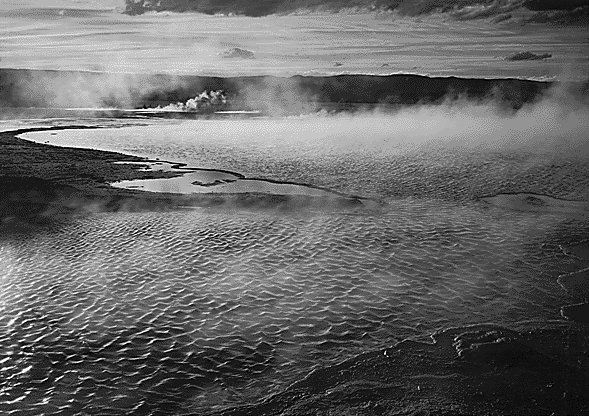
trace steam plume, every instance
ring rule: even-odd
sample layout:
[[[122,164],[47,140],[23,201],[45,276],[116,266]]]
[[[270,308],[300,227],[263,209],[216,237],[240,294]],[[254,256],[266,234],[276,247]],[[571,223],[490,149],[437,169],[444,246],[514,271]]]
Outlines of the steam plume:
[[[184,103],[181,102],[173,103],[163,107],[159,105],[157,108],[164,111],[200,112],[205,112],[223,109],[227,103],[227,98],[224,91],[220,90],[204,91],[193,98],[191,98]]]

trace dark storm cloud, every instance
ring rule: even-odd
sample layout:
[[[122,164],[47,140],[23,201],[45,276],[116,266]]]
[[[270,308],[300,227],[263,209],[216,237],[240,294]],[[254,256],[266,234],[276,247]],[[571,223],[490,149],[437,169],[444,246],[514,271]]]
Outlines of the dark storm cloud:
[[[387,10],[394,11],[402,15],[415,16],[436,13],[446,13],[460,19],[471,19],[495,17],[497,21],[504,21],[513,19],[512,11],[522,11],[526,13],[523,21],[534,22],[585,23],[589,20],[589,7],[586,0],[457,0],[453,1],[439,0],[260,0],[256,1],[246,0],[126,0],[126,14],[139,14],[149,11],[168,11],[183,12],[190,11],[208,14],[231,14],[253,16],[261,16],[312,10],[339,11],[343,9],[354,8],[373,10]]]

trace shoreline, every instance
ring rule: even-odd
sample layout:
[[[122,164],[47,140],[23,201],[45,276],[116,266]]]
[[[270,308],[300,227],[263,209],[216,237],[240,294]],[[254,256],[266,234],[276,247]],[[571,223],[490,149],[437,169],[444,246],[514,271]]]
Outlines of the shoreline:
[[[20,134],[36,131],[46,131],[72,129],[98,129],[94,126],[58,126],[54,127],[36,127],[0,132],[0,191],[3,196],[0,206],[0,227],[9,229],[19,223],[45,221],[54,216],[96,212],[137,211],[162,211],[180,209],[187,206],[200,207],[255,208],[286,210],[301,208],[356,208],[365,206],[362,202],[365,198],[334,193],[332,198],[305,195],[282,195],[266,193],[220,193],[184,194],[162,193],[116,188],[109,184],[122,180],[163,179],[181,176],[182,172],[141,170],[152,162],[164,162],[121,153],[71,147],[62,147],[38,143],[19,138]],[[188,172],[195,170],[181,163],[169,162],[176,169]]]

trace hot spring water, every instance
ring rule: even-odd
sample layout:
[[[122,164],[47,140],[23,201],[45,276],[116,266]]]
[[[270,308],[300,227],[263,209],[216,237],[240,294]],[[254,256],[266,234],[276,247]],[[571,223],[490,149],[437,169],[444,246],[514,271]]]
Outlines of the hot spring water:
[[[287,213],[268,210],[188,209],[167,213],[103,213],[74,218],[31,235],[16,235],[0,238],[0,370],[3,381],[0,391],[0,411],[32,413],[171,413],[191,410],[200,412],[220,406],[253,401],[280,390],[317,367],[336,363],[364,351],[386,346],[407,337],[425,337],[438,328],[488,322],[517,329],[561,318],[557,309],[569,299],[555,279],[571,263],[558,244],[587,230],[586,217],[512,211],[468,198],[471,186],[488,187],[488,191],[509,183],[522,161],[487,153],[488,169],[480,169],[476,158],[439,158],[441,149],[425,155],[392,149],[386,154],[328,145],[319,154],[311,141],[292,152],[274,140],[255,143],[232,138],[170,133],[170,126],[28,134],[36,140],[135,152],[210,168],[225,168],[260,177],[273,170],[276,178],[288,178],[382,198],[388,203],[381,212],[342,212],[332,209]],[[550,186],[550,181],[529,176],[527,188]],[[531,167],[550,172],[538,156]],[[428,185],[420,178],[432,171]],[[396,197],[390,188],[406,194]],[[203,124],[191,124],[196,132]],[[444,179],[440,172],[455,175]],[[163,133],[172,140],[160,140]]]

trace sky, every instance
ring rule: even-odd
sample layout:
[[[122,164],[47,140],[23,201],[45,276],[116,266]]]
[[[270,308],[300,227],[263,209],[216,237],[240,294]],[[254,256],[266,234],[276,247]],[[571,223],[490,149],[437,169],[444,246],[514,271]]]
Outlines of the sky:
[[[329,75],[343,73],[389,74],[398,72],[438,76],[486,77],[513,77],[537,79],[580,78],[589,72],[589,33],[587,26],[534,24],[496,23],[491,19],[459,19],[446,13],[411,16],[362,10],[347,10],[337,13],[322,11],[254,17],[165,12],[134,15],[124,14],[125,0],[1,0],[0,7],[0,68],[20,68],[150,73],[157,72],[202,75]],[[506,57],[524,51],[551,56],[541,60],[505,61]],[[254,59],[245,59],[246,54],[230,54],[233,47],[252,52]]]

